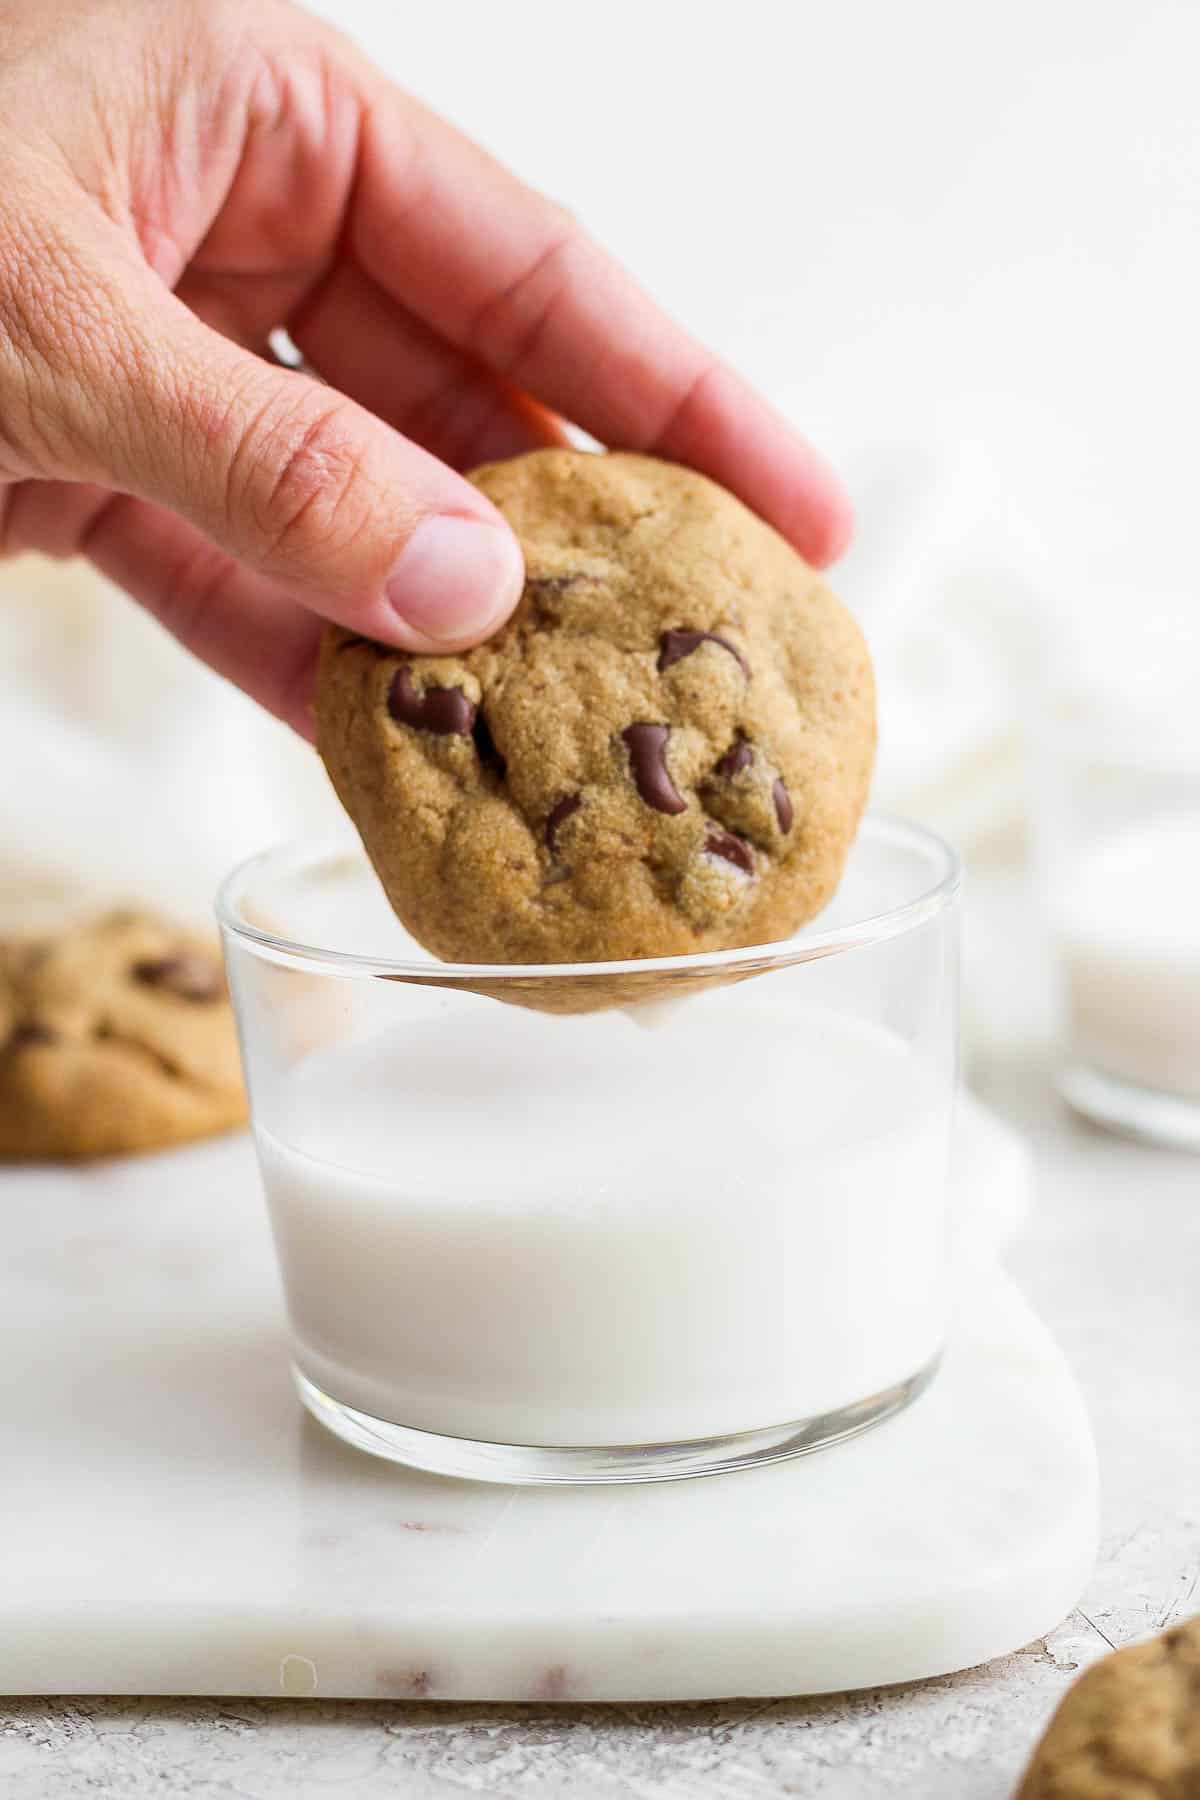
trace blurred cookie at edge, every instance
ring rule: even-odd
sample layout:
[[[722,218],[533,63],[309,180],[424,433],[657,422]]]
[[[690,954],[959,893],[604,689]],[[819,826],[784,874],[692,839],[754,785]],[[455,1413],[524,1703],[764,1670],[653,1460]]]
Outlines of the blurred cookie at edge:
[[[1200,1616],[1147,1641],[1104,1657],[1081,1676],[1058,1706],[1018,1791],[1017,1800],[1191,1800],[1200,1795]]]
[[[233,1016],[216,941],[139,910],[119,910],[71,926],[53,935],[0,942],[0,1159],[78,1159],[153,1150],[240,1126],[248,1116]]]

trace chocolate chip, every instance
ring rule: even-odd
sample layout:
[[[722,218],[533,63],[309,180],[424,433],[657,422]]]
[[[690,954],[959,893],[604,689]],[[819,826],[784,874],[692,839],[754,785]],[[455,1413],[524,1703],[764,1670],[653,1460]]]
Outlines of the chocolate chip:
[[[710,829],[705,842],[705,851],[736,865],[748,874],[754,874],[755,866],[752,848],[743,838],[731,832]]]
[[[495,775],[497,779],[502,781],[506,775],[507,763],[496,744],[486,719],[481,711],[477,711],[471,733],[481,764]]]
[[[572,589],[587,582],[589,578],[582,571],[549,575],[528,577],[525,586],[525,595],[540,623],[550,626],[559,624],[564,609],[561,603],[565,595]]]
[[[556,835],[559,827],[579,809],[582,803],[581,795],[577,793],[565,796],[558,801],[547,816],[544,831],[545,842],[552,855],[556,853]]]
[[[754,749],[747,739],[739,733],[733,745],[724,754],[715,765],[714,775],[729,780],[754,763]]]
[[[629,752],[633,776],[640,796],[647,805],[664,814],[678,814],[687,810],[687,803],[675,787],[666,764],[666,750],[670,729],[662,724],[640,722],[628,726],[621,734]]]
[[[36,1021],[27,1021],[19,1024],[13,1029],[2,1047],[5,1051],[40,1045],[49,1045],[57,1042],[59,1034],[50,1027]]]
[[[181,951],[160,958],[144,959],[133,964],[132,975],[140,984],[195,1002],[209,1002],[219,999],[225,990],[221,969],[213,959],[195,952]]]
[[[794,809],[786,786],[781,778],[776,778],[772,788],[772,796],[777,820],[781,833],[786,834],[791,830],[794,817]]]
[[[693,653],[704,642],[714,642],[735,657],[748,680],[751,670],[741,651],[725,637],[713,632],[691,629],[669,629],[661,635],[657,670],[662,672]]]
[[[394,676],[388,699],[388,710],[392,717],[405,725],[439,735],[470,736],[476,715],[476,708],[461,689],[430,686],[419,692],[413,683],[410,668],[401,664]]]

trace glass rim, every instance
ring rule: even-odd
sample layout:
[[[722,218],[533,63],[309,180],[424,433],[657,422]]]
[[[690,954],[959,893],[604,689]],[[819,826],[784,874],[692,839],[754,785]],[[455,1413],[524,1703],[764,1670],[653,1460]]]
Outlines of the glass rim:
[[[936,878],[901,904],[821,932],[763,944],[661,957],[586,962],[528,963],[465,963],[372,956],[292,939],[249,922],[239,911],[239,901],[250,879],[307,851],[311,860],[356,855],[367,861],[362,845],[333,835],[294,838],[255,853],[237,864],[220,885],[214,903],[220,929],[269,960],[309,971],[351,978],[379,977],[443,985],[484,981],[491,983],[593,979],[640,974],[679,974],[789,966],[874,945],[905,934],[943,912],[957,896],[962,882],[962,863],[957,851],[934,830],[896,815],[872,811],[865,815],[857,835],[932,855],[938,866]]]

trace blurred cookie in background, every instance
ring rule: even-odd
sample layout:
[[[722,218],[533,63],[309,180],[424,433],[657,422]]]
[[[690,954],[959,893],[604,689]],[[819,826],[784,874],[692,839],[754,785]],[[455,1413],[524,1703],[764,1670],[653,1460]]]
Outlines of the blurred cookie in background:
[[[1151,1639],[1102,1658],[1075,1683],[1058,1708],[1019,1788],[1017,1800],[1188,1800],[1200,1794],[1200,1616]]]
[[[248,1116],[234,1022],[218,946],[212,939],[148,913],[122,908],[68,927],[55,935],[12,939],[0,945],[0,1159],[77,1159],[153,1150],[241,1126]]]

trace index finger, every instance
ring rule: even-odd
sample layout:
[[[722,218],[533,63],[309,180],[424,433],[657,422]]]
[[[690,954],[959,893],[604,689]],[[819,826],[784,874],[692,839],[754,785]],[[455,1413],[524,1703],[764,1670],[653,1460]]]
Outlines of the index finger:
[[[350,251],[377,283],[444,336],[608,445],[654,453],[692,466],[729,488],[791,540],[810,561],[824,566],[844,550],[852,528],[849,499],[824,460],[761,395],[679,326],[559,207],[524,184],[449,126],[395,89],[381,86],[366,109],[347,238]]]

